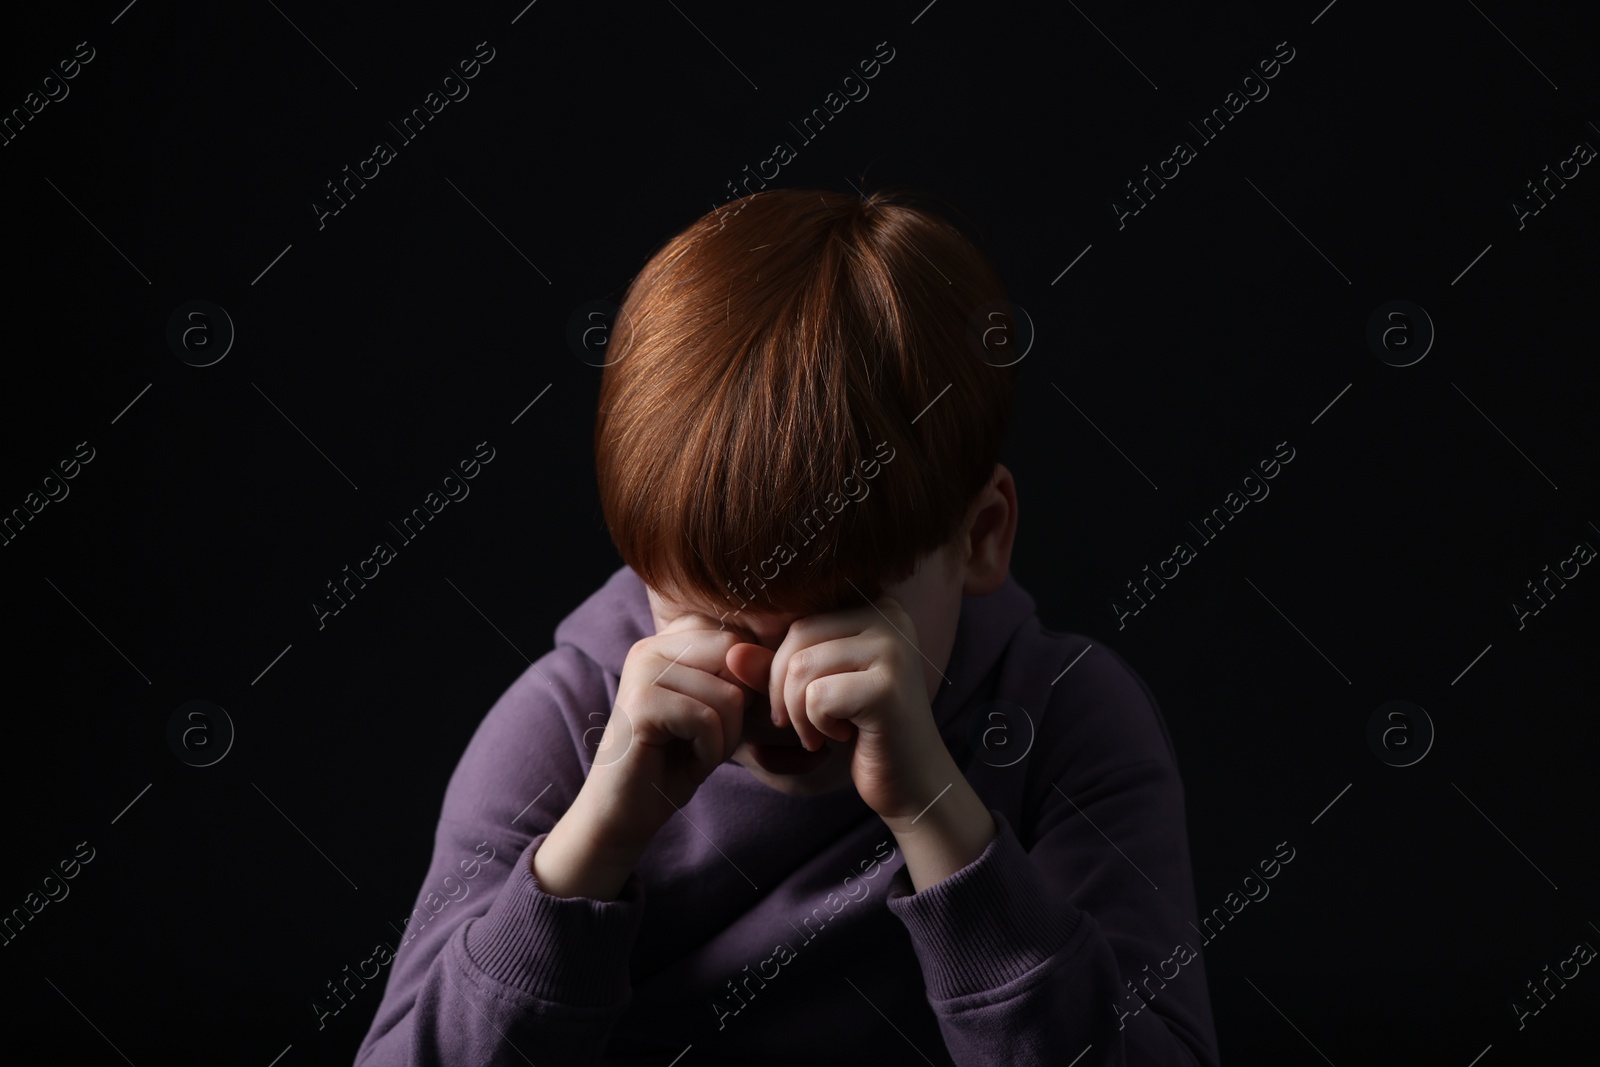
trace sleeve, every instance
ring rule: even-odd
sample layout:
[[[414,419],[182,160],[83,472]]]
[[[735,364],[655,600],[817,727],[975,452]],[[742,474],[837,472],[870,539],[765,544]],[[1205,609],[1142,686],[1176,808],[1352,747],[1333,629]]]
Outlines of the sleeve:
[[[428,870],[410,916],[406,918],[377,1014],[356,1056],[357,1067],[489,1067],[502,1064],[579,1065],[598,1061],[614,1024],[632,998],[628,961],[642,915],[644,886],[631,874],[616,901],[554,897],[541,891],[530,861],[580,788],[585,774],[571,723],[585,719],[560,713],[566,701],[594,702],[594,665],[573,648],[559,647],[538,662],[504,694],[479,726],[448,784]]]
[[[978,859],[949,877],[916,893],[903,866],[891,880],[886,905],[907,927],[947,1049],[959,1067],[998,1065],[1101,1065],[1215,1067],[1218,1058],[1204,966],[1199,954],[1182,785],[1164,725],[1144,683],[1124,667],[1121,677],[1084,678],[1077,700],[1052,698],[1056,721],[1041,724],[1038,784],[1028,790],[1031,847],[1024,848],[1014,826],[992,807],[998,833]]]

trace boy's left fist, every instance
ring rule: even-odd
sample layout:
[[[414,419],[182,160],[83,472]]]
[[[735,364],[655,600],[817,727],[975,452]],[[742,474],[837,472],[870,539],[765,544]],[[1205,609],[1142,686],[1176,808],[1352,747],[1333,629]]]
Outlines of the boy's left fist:
[[[776,651],[744,642],[728,649],[726,660],[731,671],[750,687],[768,690],[774,725],[794,728],[804,746],[813,751],[823,746],[823,737],[854,745],[848,749],[852,779],[863,800],[883,818],[918,815],[941,785],[928,789],[950,758],[935,725],[914,623],[896,599],[886,595],[871,605],[803,617],[792,623]]]

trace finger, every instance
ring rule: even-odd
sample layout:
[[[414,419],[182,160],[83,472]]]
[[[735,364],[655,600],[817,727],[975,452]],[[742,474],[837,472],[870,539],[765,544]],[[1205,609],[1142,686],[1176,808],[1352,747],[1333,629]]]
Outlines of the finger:
[[[663,675],[653,688],[673,692],[690,698],[717,711],[723,717],[726,730],[735,728],[750,698],[747,692],[736,683],[706,672],[678,665],[671,671]]]
[[[680,666],[664,675],[654,688],[683,696],[713,710],[719,716],[722,739],[731,743],[729,749],[717,762],[730,757],[742,734],[744,713],[749,700],[747,692],[735,683],[698,669],[684,669]]]
[[[643,744],[664,745],[676,740],[687,741],[703,766],[714,768],[727,758],[724,748],[723,716],[714,708],[689,696],[669,690],[661,690],[653,701],[651,715],[634,715],[637,742]]]
[[[742,641],[728,648],[725,658],[728,668],[740,683],[759,692],[765,692],[768,687],[768,679],[774,652],[763,646]]]
[[[654,685],[680,665],[718,676],[732,683],[737,680],[726,664],[726,650],[741,639],[734,632],[691,628],[677,620],[659,634],[642,640],[650,642],[648,651],[651,664],[642,681]]]
[[[782,688],[785,705],[792,719],[797,722],[808,722],[810,718],[807,711],[807,687],[812,681],[827,676],[863,670],[871,666],[874,658],[872,643],[858,638],[839,638],[796,650],[789,658]]]
[[[863,670],[829,675],[811,680],[806,689],[806,719],[817,731],[839,742],[848,742],[860,727],[855,721],[881,692],[880,680],[874,671]]]
[[[827,641],[859,634],[869,622],[863,612],[871,608],[864,605],[862,609],[831,612],[802,617],[791,624],[772,661],[768,685],[774,723],[781,727],[791,725],[805,742],[807,735],[802,716],[792,714],[785,701],[784,684],[790,658],[800,649]]]

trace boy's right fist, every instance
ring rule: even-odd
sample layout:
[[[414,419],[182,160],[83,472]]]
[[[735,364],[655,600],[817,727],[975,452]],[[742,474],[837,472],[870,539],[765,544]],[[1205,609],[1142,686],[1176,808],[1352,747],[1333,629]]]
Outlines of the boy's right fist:
[[[684,615],[654,635],[640,639],[629,649],[620,678],[616,700],[578,800],[585,804],[602,843],[611,848],[641,851],[664,823],[684,805],[715,768],[732,756],[741,739],[744,713],[753,695],[726,666],[727,650],[749,639],[734,630],[714,628],[709,619]]]

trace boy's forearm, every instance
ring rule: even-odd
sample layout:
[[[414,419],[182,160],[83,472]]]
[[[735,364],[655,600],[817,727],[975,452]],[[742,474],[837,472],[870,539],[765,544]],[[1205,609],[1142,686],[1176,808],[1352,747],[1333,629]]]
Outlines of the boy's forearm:
[[[604,901],[615,900],[642,853],[642,849],[605,845],[606,836],[585,805],[580,791],[579,797],[552,829],[531,859],[530,868],[542,892],[559,897],[583,897]]]
[[[947,752],[942,773],[927,790],[930,805],[917,816],[886,821],[905,858],[905,867],[917,892],[942,881],[973,862],[983,853],[998,831],[991,813]]]

